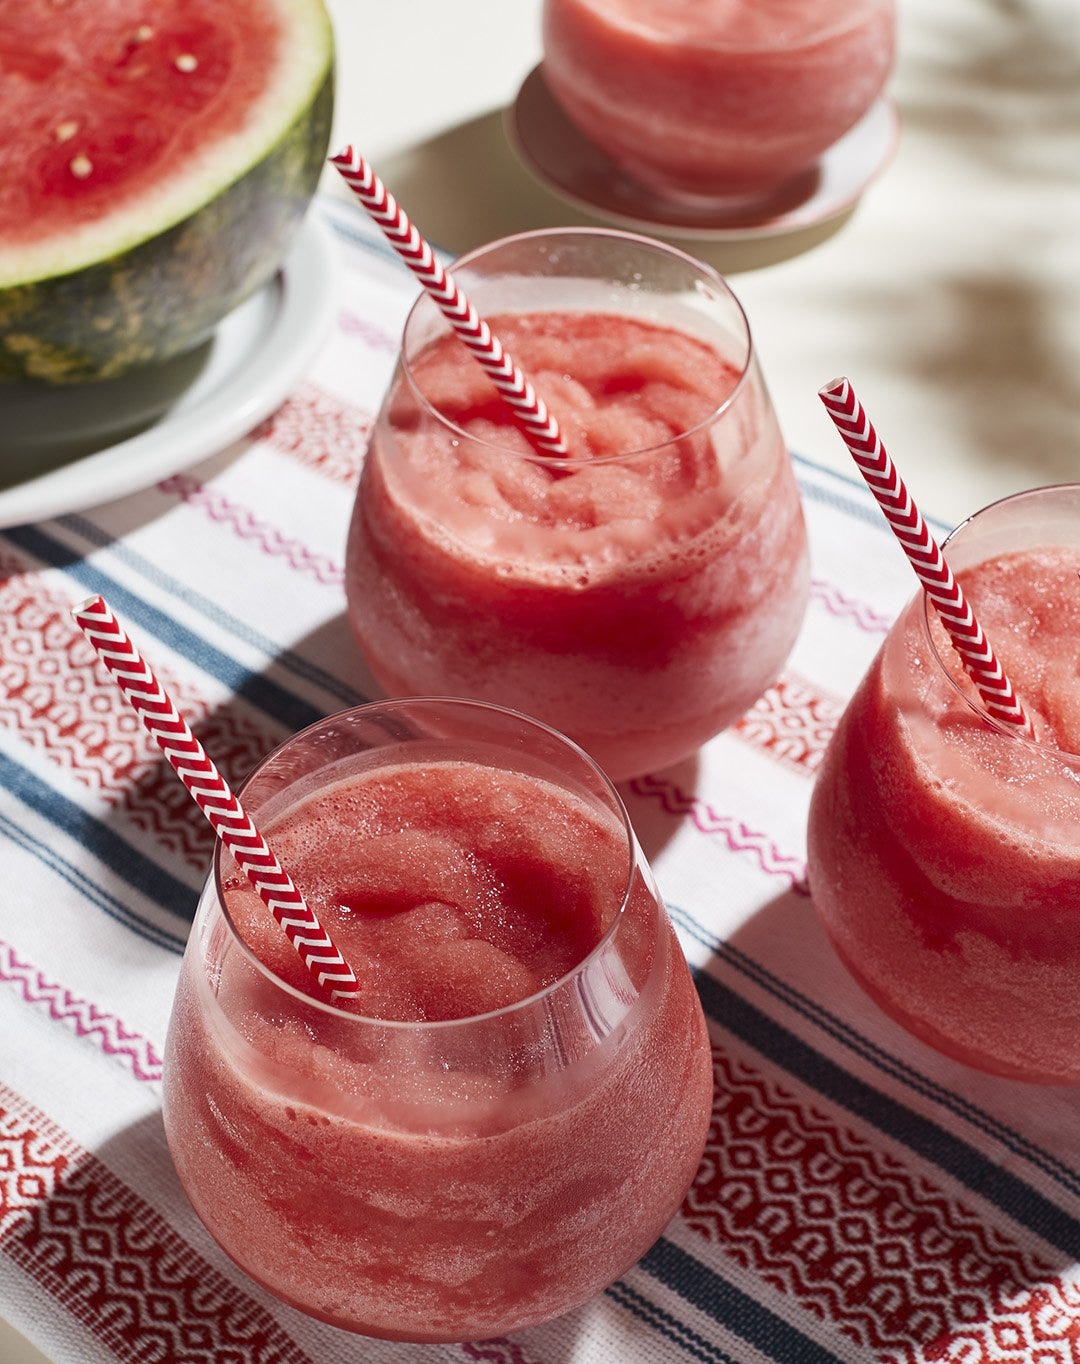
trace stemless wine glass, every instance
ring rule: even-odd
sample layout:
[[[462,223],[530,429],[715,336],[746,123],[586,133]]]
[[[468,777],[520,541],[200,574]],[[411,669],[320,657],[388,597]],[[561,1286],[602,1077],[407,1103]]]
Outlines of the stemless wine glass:
[[[1005,499],[975,514],[945,542],[945,553],[1037,732],[1038,742],[989,716],[962,670],[936,615],[920,593],[901,614],[845,712],[819,773],[809,817],[809,877],[816,909],[840,955],[871,996],[912,1033],[955,1058],[996,1073],[1044,1083],[1080,1083],[1080,510],[1080,485],[1037,489]]]
[[[350,620],[374,676],[390,695],[446,694],[492,701],[535,715],[583,745],[616,781],[683,759],[741,715],[776,676],[798,633],[809,591],[805,526],[792,466],[756,361],[744,312],[722,278],[675,248],[627,233],[579,229],[530,232],[485,246],[454,265],[455,277],[546,400],[563,430],[571,456],[559,462],[538,455],[432,301],[422,296],[407,319],[399,362],[372,433],[350,529],[345,577]]]
[[[599,1291],[639,1259],[680,1204],[701,1156],[710,1116],[711,1061],[701,1004],[616,790],[582,750],[544,726],[501,708],[453,700],[418,699],[373,704],[327,718],[289,740],[255,771],[241,796],[361,980],[360,1001],[376,1000],[383,1017],[337,1007],[322,999],[274,922],[220,847],[201,901],[181,973],[165,1051],[165,1129],[180,1178],[202,1222],[240,1267],[279,1297],[333,1325],[383,1338],[453,1342],[504,1333],[561,1313]],[[549,940],[571,941],[590,923],[584,955],[537,991],[520,998],[522,963],[544,957]],[[458,1017],[481,999],[496,1007]]]
[[[543,15],[544,78],[555,99],[580,132],[631,177],[663,199],[707,206],[763,201],[790,180],[808,171],[869,109],[881,91],[895,59],[895,0],[691,0],[545,0]]]

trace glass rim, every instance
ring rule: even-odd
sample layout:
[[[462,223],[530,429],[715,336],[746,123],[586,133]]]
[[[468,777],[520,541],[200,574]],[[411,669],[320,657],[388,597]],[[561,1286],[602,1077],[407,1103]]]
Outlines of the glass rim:
[[[240,933],[228,909],[222,889],[221,860],[225,847],[220,838],[216,839],[211,868],[214,895],[231,940],[257,972],[283,994],[329,1017],[348,1021],[359,1026],[399,1029],[407,1031],[444,1030],[479,1025],[535,1007],[586,972],[590,965],[607,949],[622,920],[630,897],[634,875],[642,855],[627,810],[612,780],[594,759],[572,739],[542,721],[512,708],[462,697],[425,695],[369,701],[328,714],[286,737],[264,756],[245,778],[237,793],[240,802],[252,782],[290,745],[335,719],[364,712],[433,704],[500,714],[553,737],[599,779],[600,788],[610,799],[626,840],[626,875],[621,897],[610,923],[596,944],[580,961],[549,984],[525,998],[479,1014],[440,1020],[409,1020],[385,1019],[357,1012],[312,995],[285,981],[260,959]]]
[[[921,589],[922,607],[920,619],[923,636],[929,646],[937,667],[953,690],[969,710],[993,729],[1006,737],[1046,753],[1049,749],[1067,758],[1080,758],[1080,754],[1030,737],[1022,727],[997,719],[977,700],[971,697],[960,685],[938,647],[931,625],[931,610],[936,612],[926,591]],[[989,503],[970,514],[957,524],[940,544],[946,559],[948,546],[970,525],[987,514],[1011,504],[1063,492],[1080,492],[1080,482],[1044,485],[1008,494]]]
[[[525,452],[470,433],[445,416],[427,397],[417,381],[405,344],[410,327],[421,308],[437,306],[423,291],[411,305],[403,327],[398,363],[412,393],[425,412],[454,437],[500,453],[504,456],[558,469],[569,469],[648,457],[678,441],[692,437],[713,424],[730,408],[743,389],[756,358],[756,351],[747,314],[740,300],[725,278],[713,267],[675,246],[641,234],[614,228],[583,226],[569,226],[526,230],[499,238],[468,251],[450,263],[448,270],[452,273],[471,264],[494,250],[520,242],[549,238],[602,238],[637,246],[682,262],[711,284],[734,305],[743,332],[744,350],[735,382],[720,403],[693,425],[656,443],[602,456],[553,456],[531,451]]]

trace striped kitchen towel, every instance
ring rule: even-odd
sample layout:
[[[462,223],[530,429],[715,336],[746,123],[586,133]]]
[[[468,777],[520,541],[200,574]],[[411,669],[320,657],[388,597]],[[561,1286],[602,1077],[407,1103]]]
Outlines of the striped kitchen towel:
[[[100,591],[122,617],[229,777],[237,779],[288,733],[365,695],[364,673],[343,616],[342,548],[368,425],[387,381],[413,282],[350,206],[328,198],[317,206],[339,235],[343,264],[334,332],[304,380],[252,435],[193,468],[110,505],[0,532],[0,1310],[57,1364],[461,1364],[740,1364],[854,1361],[1048,1364],[1080,1359],[1080,1094],[986,1077],[929,1051],[879,1014],[845,973],[819,930],[804,882],[804,827],[810,786],[837,717],[913,583],[872,500],[861,485],[796,459],[811,535],[814,582],[805,629],[785,672],[740,723],[705,747],[692,780],[678,769],[637,779],[622,790],[691,963],[710,1024],[717,1086],[706,1159],[680,1213],[634,1271],[581,1310],[510,1339],[432,1348],[361,1340],[315,1322],[268,1297],[217,1251],[190,1210],[170,1165],[158,1109],[162,1047],[179,959],[211,847],[211,834],[118,695],[94,688],[69,604]]]

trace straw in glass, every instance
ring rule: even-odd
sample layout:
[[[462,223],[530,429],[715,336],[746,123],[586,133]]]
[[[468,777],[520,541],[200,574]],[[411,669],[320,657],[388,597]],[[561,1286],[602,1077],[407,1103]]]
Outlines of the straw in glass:
[[[847,378],[836,379],[819,390],[820,398],[870,488],[950,636],[951,642],[990,715],[1034,736],[1033,727],[941,551]]]
[[[361,154],[350,144],[329,159],[408,267],[412,270],[456,332],[488,374],[528,438],[541,454],[565,458],[568,452],[558,424],[539,395],[448,272],[441,266],[430,246]]]
[[[103,598],[97,595],[72,608],[72,615],[134,710],[217,834],[250,881],[323,991],[333,1000],[354,998],[359,990],[357,978],[184,719]]]

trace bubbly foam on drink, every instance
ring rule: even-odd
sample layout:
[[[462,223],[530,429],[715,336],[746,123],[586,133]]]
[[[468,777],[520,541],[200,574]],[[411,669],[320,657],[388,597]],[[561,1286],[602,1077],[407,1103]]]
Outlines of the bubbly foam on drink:
[[[957,576],[1007,675],[1012,679],[1040,740],[1070,754],[1080,753],[1080,550],[1068,547],[1046,547],[998,557],[962,571]],[[931,628],[938,652],[961,691],[982,708],[975,688],[963,670],[936,615],[931,612]],[[1007,762],[1023,761],[1019,752],[1008,752]],[[956,716],[952,723],[959,724],[964,717]],[[986,728],[974,720],[978,731]]]
[[[523,1000],[566,975],[596,946],[622,901],[629,869],[623,828],[542,780],[472,763],[401,764],[355,775],[305,799],[266,827],[267,838],[360,979],[360,993],[351,1009],[366,1016],[405,1021],[433,1021],[479,1015]],[[229,874],[224,881],[228,909],[236,927],[262,961],[297,989],[315,994],[310,978],[243,877]]]
[[[512,705],[576,739],[618,781],[684,757],[748,708],[779,669],[803,617],[806,589],[804,526],[791,464],[759,376],[740,350],[731,360],[697,335],[635,316],[561,311],[492,316],[491,321],[556,413],[574,461],[561,479],[529,448],[488,379],[452,336],[428,344],[410,363],[428,407],[405,377],[398,379],[372,436],[350,531],[346,570],[350,617],[372,671],[388,694],[470,695]],[[433,418],[430,405],[456,425]]]
[[[573,459],[623,455],[667,442],[698,425],[728,398],[739,379],[738,371],[710,345],[680,330],[627,316],[599,313],[536,312],[493,316],[490,325],[522,363],[557,415]],[[464,369],[460,361],[460,342],[448,335],[427,348],[414,361],[411,369],[424,396],[441,414],[476,437],[527,454],[536,453],[481,368]]]
[[[1080,778],[1080,760],[1061,762],[1057,753],[1080,754],[1080,549],[1056,546],[1001,556],[956,573],[963,590],[1033,723],[1039,743],[1008,742],[985,721],[982,704],[934,612],[930,611],[930,628],[941,660],[971,706],[964,705],[954,690],[941,686],[938,660],[926,651],[921,630],[908,631],[909,671],[920,706],[903,708],[904,723],[926,787],[975,828],[985,828],[987,837],[1009,840],[1025,860],[1042,857],[1055,845],[1076,845],[1076,794]]]
[[[1080,753],[1080,550],[1056,546],[999,557],[967,570],[960,577],[1008,676],[1022,679],[1022,697],[1040,738],[1069,753]],[[971,691],[965,675],[961,685]]]
[[[462,364],[460,343],[448,336],[422,350],[412,367],[419,389],[446,420],[475,438],[463,444],[449,430],[418,423],[411,391],[402,390],[392,410],[396,440],[404,452],[411,477],[427,489],[444,489],[455,535],[467,535],[472,557],[489,541],[493,552],[500,522],[518,539],[530,525],[543,532],[530,546],[529,575],[541,575],[547,562],[563,577],[569,545],[583,566],[644,566],[664,543],[684,544],[706,528],[719,526],[758,444],[736,416],[704,433],[693,434],[731,395],[739,381],[739,371],[713,347],[684,332],[627,317],[556,312],[492,317],[492,326],[524,366],[558,418],[575,466],[572,477],[554,481],[480,368]],[[432,534],[449,532],[442,524]]]

